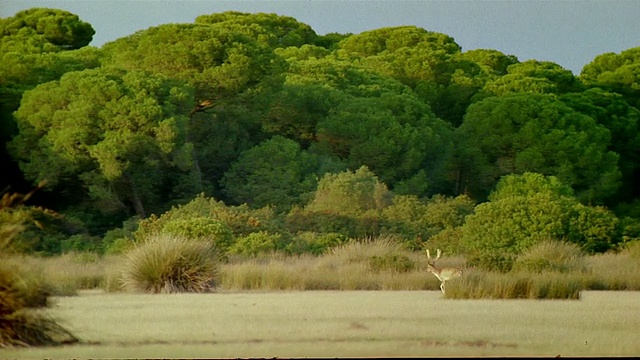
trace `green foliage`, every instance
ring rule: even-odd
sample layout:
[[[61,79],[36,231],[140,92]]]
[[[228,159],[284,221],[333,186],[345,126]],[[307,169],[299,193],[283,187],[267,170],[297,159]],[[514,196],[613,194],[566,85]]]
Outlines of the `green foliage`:
[[[105,213],[126,210],[125,198],[132,203],[131,207],[140,217],[146,217],[147,208],[157,207],[162,200],[159,189],[173,174],[184,171],[173,162],[173,157],[184,144],[184,134],[187,118],[184,112],[185,101],[190,97],[190,88],[179,82],[139,72],[125,72],[109,69],[68,73],[58,81],[44,84],[25,94],[20,109],[16,112],[20,133],[9,145],[26,177],[33,180],[48,179],[49,185],[63,191],[72,191],[81,199],[91,198]]]
[[[507,271],[511,268],[517,256],[539,242],[549,239],[563,239],[576,244],[588,252],[603,251],[612,247],[615,241],[617,217],[603,208],[582,205],[574,198],[561,195],[567,190],[553,178],[544,179],[532,174],[526,174],[520,179],[509,177],[503,179],[495,192],[489,197],[493,200],[476,206],[474,214],[468,216],[462,228],[463,242],[469,253],[471,262],[483,268]]]
[[[147,239],[145,243],[127,253],[127,260],[122,275],[123,283],[126,289],[136,292],[159,293],[194,292],[210,292],[216,287],[218,264],[216,247],[209,241],[198,241],[164,234],[160,234]]]
[[[243,237],[237,238],[230,249],[230,253],[255,256],[261,253],[267,253],[275,251],[282,248],[282,235],[278,234],[272,234],[265,231],[251,233]]]
[[[476,50],[471,50],[461,53],[461,58],[470,60],[480,65],[486,71],[495,75],[505,75],[509,66],[518,63],[518,59],[513,55],[506,55],[500,51],[488,49],[474,49]]]
[[[456,197],[447,197],[440,195],[434,195],[431,200],[427,202],[423,217],[428,226],[433,228],[440,229],[452,228],[464,225],[466,216],[472,214],[475,207],[475,203],[471,198],[466,195],[460,195]]]
[[[422,201],[414,196],[396,196],[392,197],[392,204],[382,210],[382,217],[385,223],[385,231],[405,239],[406,243],[411,243],[415,250],[422,248],[423,243],[427,241],[432,242],[432,238],[445,230],[449,231],[464,224],[465,217],[473,212],[475,204],[467,195],[461,195],[455,198],[436,195],[427,201]],[[447,252],[453,248],[446,245]],[[446,235],[442,240],[448,241]],[[460,252],[456,249],[455,253]]]
[[[487,199],[490,201],[495,201],[515,196],[531,196],[540,193],[549,193],[555,196],[572,197],[574,194],[572,189],[568,186],[559,181],[557,177],[553,176],[545,176],[538,173],[526,172],[520,175],[507,175],[502,177]]]
[[[86,234],[74,234],[65,239],[61,241],[60,246],[60,250],[62,253],[71,252],[97,252],[101,251],[101,239],[97,237]]]
[[[640,47],[635,47],[623,51],[618,54],[614,53],[606,53],[596,56],[591,63],[584,66],[580,75],[581,80],[591,86],[596,86],[622,94],[630,104],[636,107],[640,104],[638,100],[638,65],[640,57]]]
[[[511,93],[526,93],[549,94],[565,93],[580,90],[580,84],[578,80],[571,72],[552,62],[531,60],[525,62],[512,64],[507,67],[507,74],[486,83],[483,89],[475,98],[476,101],[489,96],[499,96]]]
[[[275,55],[270,47],[245,33],[252,32],[248,26],[239,27],[231,22],[222,21],[207,25],[201,24],[167,24],[153,27],[104,45],[105,64],[116,66],[130,70],[142,70],[171,77],[185,81],[194,86],[198,99],[214,99],[234,95],[260,82],[262,78],[281,71],[283,64]]]
[[[106,232],[102,240],[103,251],[105,255],[120,254],[132,248],[134,244],[134,232],[137,230],[140,218],[134,217],[122,222],[122,227],[112,229]]]
[[[470,254],[470,262],[507,270],[523,251],[545,238],[576,243],[587,253],[600,252],[640,237],[636,211],[640,111],[637,105],[637,48],[597,57],[578,78],[553,62],[531,60],[520,63],[516,57],[486,48],[463,52],[452,37],[413,26],[381,28],[357,34],[316,34],[308,24],[277,14],[227,12],[200,16],[191,24],[163,24],[120,38],[100,48],[88,47],[94,29],[71,13],[52,9],[30,9],[0,21],[0,149],[0,166],[11,174],[0,182],[48,180],[47,203],[56,204],[57,216],[27,207],[0,214],[3,232],[11,234],[13,250],[52,254],[70,251],[124,252],[135,242],[167,230],[187,237],[222,236],[220,252],[253,234],[281,234],[276,248],[285,252],[320,254],[349,238],[389,235],[416,251],[429,243],[450,252]],[[144,221],[128,228],[112,229],[134,214]],[[614,208],[619,218],[594,204]]]
[[[457,129],[459,156],[463,161],[463,182],[475,198],[481,197],[490,190],[502,175],[535,172],[555,176],[562,182],[572,187],[577,197],[585,203],[601,203],[615,193],[620,184],[620,172],[617,165],[618,155],[608,150],[610,135],[609,129],[596,123],[594,119],[574,111],[552,96],[546,95],[520,94],[487,98],[469,107],[463,124]]]
[[[413,26],[398,26],[366,31],[346,38],[339,43],[338,53],[340,57],[349,58],[360,58],[363,65],[383,75],[397,79],[406,84],[413,85],[419,80],[441,83],[446,79],[446,62],[451,55],[460,52],[460,46],[456,44],[453,38],[447,35],[429,31]]]
[[[354,172],[348,171],[342,172],[338,174],[326,174],[319,180],[314,199],[305,208],[306,211],[315,212],[327,212],[348,215],[352,215],[375,209],[380,210],[388,204],[390,195],[385,185],[379,181],[376,175],[364,165]]]
[[[319,233],[308,231],[299,231],[292,239],[291,243],[287,244],[284,251],[291,254],[296,254],[309,253],[315,255],[323,254],[333,247],[343,244],[349,241],[348,237],[340,233],[331,232],[325,233]]]
[[[2,36],[3,51],[5,46],[14,44],[25,38],[30,38],[41,41],[42,46],[46,46],[49,44],[62,49],[77,49],[82,47],[88,45],[91,41],[95,32],[91,25],[80,20],[78,16],[63,10],[40,8],[33,8],[21,11],[12,17],[0,19],[0,32]],[[32,40],[30,46],[35,41]]]
[[[636,198],[638,194],[636,185],[636,177],[640,168],[640,110],[630,105],[628,101],[623,96],[597,88],[593,88],[582,92],[566,94],[560,97],[561,101],[575,110],[591,117],[596,120],[598,124],[605,126],[611,132],[611,140],[609,146],[610,150],[620,155],[618,165],[622,174],[622,185],[613,199],[614,202],[627,201],[631,198]]]
[[[201,194],[186,204],[177,206],[159,216],[153,216],[141,221],[133,236],[138,243],[144,243],[148,238],[163,234],[173,234],[192,239],[200,240],[204,237],[214,245],[222,256],[232,249],[235,242],[250,236],[255,233],[264,233],[283,234],[288,231],[282,226],[280,217],[270,208],[252,209],[246,205],[236,206],[227,206],[222,203]]]
[[[169,234],[172,236],[195,240],[201,239],[205,239],[212,242],[223,254],[231,245],[233,241],[233,236],[229,228],[222,222],[206,217],[195,217],[186,219],[178,219],[165,223],[161,232]]]
[[[231,200],[238,204],[246,203],[253,208],[259,208],[270,205],[276,204],[276,210],[287,211],[294,205],[302,205],[303,195],[311,192],[315,189],[318,165],[317,157],[301,149],[298,143],[280,136],[276,136],[244,152],[225,174],[221,182],[225,192]]]
[[[427,170],[427,181],[435,180],[433,174],[439,174],[443,163],[447,160],[451,149],[451,139],[448,135],[449,128],[444,122],[436,118],[430,112],[415,96],[386,93],[378,97],[358,98],[341,102],[330,115],[317,124],[318,150],[329,153],[345,160],[350,168],[357,168],[363,164],[373,171],[389,186],[394,186],[398,182],[409,179],[422,170]],[[426,187],[406,190],[421,196]]]
[[[298,47],[315,42],[317,35],[309,25],[301,23],[292,17],[282,16],[276,14],[258,13],[245,13],[233,11],[198,16],[195,20],[195,24],[212,24],[221,25],[243,33],[274,48],[285,47]]]
[[[278,134],[292,139],[307,147],[315,138],[317,124],[328,115],[333,107],[345,100],[345,96],[338,90],[319,84],[299,84],[286,82],[281,90],[273,95],[269,108],[262,121],[262,125],[265,131]]]

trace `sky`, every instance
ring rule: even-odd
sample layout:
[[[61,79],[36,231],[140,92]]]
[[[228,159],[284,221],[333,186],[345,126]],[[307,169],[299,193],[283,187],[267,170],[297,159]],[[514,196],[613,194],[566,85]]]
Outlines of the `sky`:
[[[9,17],[22,10],[37,7],[64,9],[78,15],[82,20],[91,24],[96,31],[91,45],[99,47],[105,43],[150,27],[170,23],[191,23],[199,15],[230,11],[274,13],[292,17],[311,26],[319,34],[334,32],[355,34],[384,27],[411,25],[452,36],[464,51],[476,49],[495,49],[524,61],[531,59],[554,62],[578,75],[583,67],[598,55],[609,52],[617,53],[630,48],[640,46],[640,0],[437,0],[368,0],[364,1],[344,0],[263,0],[259,1],[239,0],[232,1],[202,0],[161,1],[143,0],[0,0],[0,17]]]

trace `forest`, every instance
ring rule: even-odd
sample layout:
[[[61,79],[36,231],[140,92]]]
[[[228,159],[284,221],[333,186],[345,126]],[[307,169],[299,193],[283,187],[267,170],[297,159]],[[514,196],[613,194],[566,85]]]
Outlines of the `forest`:
[[[317,254],[354,239],[393,237],[415,251],[436,247],[465,257],[468,264],[492,270],[510,271],[519,255],[541,241],[556,240],[573,244],[589,255],[619,250],[640,238],[640,84],[640,47],[598,55],[577,76],[554,62],[527,60],[489,49],[463,50],[451,36],[413,26],[387,27],[356,34],[317,34],[311,27],[290,17],[263,13],[228,12],[200,15],[193,23],[165,24],[143,30],[97,47],[89,46],[96,31],[74,14],[58,9],[33,8],[0,20],[0,190],[4,192],[0,221],[5,252],[56,256],[67,252],[124,253],[158,233],[209,239],[222,254],[251,256],[262,253]],[[18,193],[30,195],[24,202],[14,201]]]

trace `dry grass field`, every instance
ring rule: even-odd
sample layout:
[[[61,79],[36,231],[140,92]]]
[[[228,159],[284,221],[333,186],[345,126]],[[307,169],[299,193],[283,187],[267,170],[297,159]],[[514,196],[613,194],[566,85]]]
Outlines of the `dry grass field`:
[[[439,291],[240,291],[205,294],[178,294],[156,295],[111,293],[94,290],[80,292],[79,296],[53,298],[56,306],[46,311],[81,340],[81,344],[58,347],[0,349],[0,358],[88,358],[303,357],[504,356],[599,356],[640,355],[640,292],[586,291],[579,300],[446,300]]]

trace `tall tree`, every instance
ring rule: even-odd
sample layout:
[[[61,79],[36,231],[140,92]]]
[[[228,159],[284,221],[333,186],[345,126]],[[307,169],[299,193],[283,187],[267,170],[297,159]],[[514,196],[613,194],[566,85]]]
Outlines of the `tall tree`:
[[[622,175],[622,185],[612,202],[616,203],[621,201],[627,202],[640,197],[640,190],[637,186],[637,180],[640,176],[640,110],[630,105],[622,95],[597,88],[592,88],[582,92],[565,94],[559,97],[562,102],[579,112],[592,117],[599,124],[607,128],[611,132],[610,150],[620,155],[619,165]]]
[[[622,94],[629,103],[633,106],[640,109],[640,47],[635,47],[623,51],[618,54],[614,53],[607,53],[599,55],[590,63],[584,66],[580,75],[580,79],[590,86],[595,87],[600,87],[606,90],[613,91]]]
[[[458,160],[463,170],[463,186],[478,199],[483,199],[493,187],[501,176],[514,173],[535,172],[554,176],[572,187],[580,200],[589,203],[601,203],[616,192],[620,184],[620,172],[617,165],[619,155],[609,150],[611,136],[610,131],[590,117],[572,110],[552,95],[526,94],[487,98],[470,106],[463,123],[456,131]]]
[[[49,188],[65,193],[72,202],[82,202],[87,196],[104,211],[131,211],[142,217],[158,209],[169,196],[172,176],[190,168],[190,144],[185,143],[185,130],[193,89],[183,83],[142,72],[128,72],[112,69],[97,69],[65,74],[60,80],[43,84],[26,93],[16,116],[20,133],[10,143],[10,149],[28,179],[35,181],[48,180]]]
[[[294,205],[304,205],[307,199],[303,197],[309,194],[316,188],[319,165],[318,157],[311,154],[301,149],[298,143],[280,136],[276,136],[244,152],[225,174],[222,183],[225,192],[237,205],[245,203],[255,208],[259,208],[271,205],[280,211],[288,210]]]
[[[95,32],[91,25],[80,20],[77,15],[61,10],[41,8],[34,8],[19,12],[12,17],[0,18],[0,91],[0,166],[3,170],[3,174],[0,178],[0,189],[11,186],[18,190],[29,188],[23,178],[17,165],[6,152],[6,143],[18,133],[12,113],[18,109],[22,95],[25,91],[33,88],[38,84],[57,79],[66,72],[98,67],[100,50],[85,46],[90,43]]]
[[[302,23],[291,17],[278,15],[271,13],[246,13],[234,11],[224,12],[198,16],[195,20],[195,24],[217,24],[236,29],[241,32],[246,34],[274,48],[287,47],[299,47],[306,44],[313,44],[318,36],[309,25]]]

